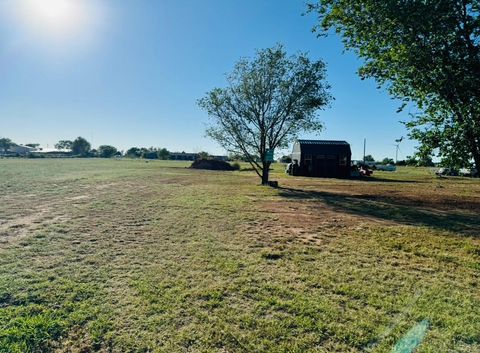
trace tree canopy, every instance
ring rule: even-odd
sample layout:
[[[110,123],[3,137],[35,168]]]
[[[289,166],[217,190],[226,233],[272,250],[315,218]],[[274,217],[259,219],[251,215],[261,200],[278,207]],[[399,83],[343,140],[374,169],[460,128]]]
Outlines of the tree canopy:
[[[4,152],[5,152],[11,147],[16,145],[11,139],[7,138],[0,138],[0,149]]]
[[[383,159],[381,163],[382,164],[386,165],[393,164],[391,165],[395,164],[395,162],[392,158],[387,157]]]
[[[73,141],[71,147],[73,155],[76,155],[84,157],[88,156],[89,152],[90,152],[91,146],[89,142],[84,138],[83,137],[79,137]]]
[[[61,150],[71,150],[73,142],[69,140],[60,140],[59,142],[55,144],[55,148]]]
[[[216,88],[207,93],[205,97],[199,100],[199,105],[211,116],[211,123],[207,131],[208,135],[231,153],[244,155],[262,180],[262,184],[268,184],[268,172],[271,162],[266,160],[267,150],[286,147],[302,131],[321,131],[322,125],[317,116],[317,111],[327,106],[331,98],[328,85],[325,80],[325,65],[321,60],[311,61],[305,52],[289,57],[281,45],[275,47],[257,51],[256,56],[252,59],[245,58],[238,61],[233,70],[227,77],[227,84],[225,88]]]
[[[480,166],[480,0],[415,0],[409,1],[387,0],[321,0],[308,5],[310,11],[318,14],[319,24],[316,29],[322,35],[332,28],[341,36],[347,49],[354,50],[365,62],[358,72],[362,78],[374,78],[381,86],[385,86],[394,97],[403,100],[405,106],[410,102],[417,106],[420,112],[412,115],[406,125],[410,130],[410,136],[420,142],[420,154],[424,158],[438,151],[438,155],[452,164],[464,165],[473,159],[476,165]]]
[[[141,157],[142,153],[141,149],[137,147],[132,147],[128,149],[125,154],[128,157],[133,158],[137,158]]]
[[[142,148],[142,158],[149,159],[157,159],[159,158],[158,153],[158,149],[154,148],[155,147],[153,147],[147,148]]]
[[[98,149],[97,153],[99,157],[104,158],[110,158],[116,155],[118,151],[114,146],[108,145],[102,145],[98,147]]]
[[[169,152],[166,148],[162,148],[157,151],[158,158],[162,160],[168,160],[170,156],[170,150]]]

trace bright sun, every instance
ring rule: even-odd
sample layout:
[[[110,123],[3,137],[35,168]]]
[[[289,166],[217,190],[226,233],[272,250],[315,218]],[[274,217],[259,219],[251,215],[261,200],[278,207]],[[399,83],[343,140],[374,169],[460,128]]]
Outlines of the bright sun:
[[[51,39],[72,39],[72,37],[80,36],[88,30],[92,21],[95,16],[92,6],[92,1],[86,0],[17,0],[17,12],[18,18],[24,27],[37,36],[48,37]]]

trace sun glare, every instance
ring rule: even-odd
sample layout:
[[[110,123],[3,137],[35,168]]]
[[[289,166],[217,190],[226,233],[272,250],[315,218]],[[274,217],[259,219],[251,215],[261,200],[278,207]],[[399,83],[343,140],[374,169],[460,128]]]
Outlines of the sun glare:
[[[48,29],[57,30],[67,29],[69,27],[75,27],[81,15],[78,8],[78,2],[74,2],[70,0],[48,0],[39,1],[27,0],[25,4],[25,11],[30,13],[27,15],[34,21]]]
[[[88,9],[85,1],[79,0],[21,0],[20,14],[23,18],[24,23],[33,30],[39,33],[63,37],[71,34],[75,34],[82,30],[83,26],[87,25],[88,19]]]
[[[27,38],[34,38],[43,42],[75,41],[79,40],[82,41],[88,37],[94,37],[98,34],[97,29],[99,22],[100,9],[96,0],[15,0],[10,2],[11,18],[14,22],[15,27],[27,36]]]

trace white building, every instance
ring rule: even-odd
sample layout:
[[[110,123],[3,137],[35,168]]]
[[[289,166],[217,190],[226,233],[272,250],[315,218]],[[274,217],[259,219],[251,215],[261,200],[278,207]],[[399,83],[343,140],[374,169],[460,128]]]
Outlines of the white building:
[[[36,151],[36,149],[28,146],[18,145],[14,146],[13,146],[8,149],[7,152],[13,154],[17,154],[23,156],[27,155],[28,153]]]

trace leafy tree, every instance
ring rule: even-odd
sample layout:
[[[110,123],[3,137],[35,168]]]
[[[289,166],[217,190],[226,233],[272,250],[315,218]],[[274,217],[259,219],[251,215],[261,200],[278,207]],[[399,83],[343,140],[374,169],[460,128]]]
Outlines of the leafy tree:
[[[143,148],[142,149],[142,158],[149,159],[158,159],[158,152],[156,148],[150,147],[149,149]]]
[[[416,157],[414,156],[407,156],[405,162],[406,165],[409,166],[416,166],[418,165],[418,161]]]
[[[83,137],[79,137],[73,141],[71,147],[73,155],[76,155],[84,157],[88,156],[89,152],[90,152],[91,146],[89,142],[84,138]]]
[[[133,147],[129,149],[128,149],[125,154],[128,157],[133,158],[137,158],[141,157],[142,153],[141,149],[137,147]]]
[[[97,149],[91,149],[86,156],[91,157],[98,157],[98,153]]]
[[[146,147],[141,147],[140,150],[140,156],[141,158],[145,158],[145,154],[149,152],[149,149],[145,148]]]
[[[110,158],[114,156],[118,151],[114,146],[108,145],[100,145],[98,149],[98,156],[102,158]]]
[[[281,45],[275,47],[258,51],[253,59],[240,59],[233,70],[227,77],[228,85],[224,88],[215,88],[199,101],[199,105],[211,116],[212,122],[206,133],[229,152],[244,155],[262,181],[263,186],[268,184],[268,173],[271,162],[266,161],[267,150],[286,147],[301,131],[321,131],[322,125],[316,113],[320,109],[326,107],[331,98],[328,92],[329,86],[325,81],[325,65],[321,60],[312,61],[303,53],[289,57]]]
[[[385,158],[382,160],[382,164],[387,165],[391,164],[395,164],[395,161],[391,158]]]
[[[157,153],[159,159],[164,160],[168,160],[170,156],[170,152],[165,148],[161,148],[163,149],[159,149]]]
[[[7,138],[0,138],[0,148],[4,153],[10,148],[16,145],[11,139]]]
[[[420,151],[423,156],[432,155],[436,150],[440,157],[456,164],[465,164],[472,160],[480,169],[480,0],[415,0],[409,1],[387,0],[321,0],[309,5],[309,10],[318,13],[320,24],[316,29],[322,32],[333,29],[342,36],[346,48],[353,50],[366,61],[359,71],[361,78],[373,78],[382,86],[386,86],[390,93],[404,102],[403,108],[411,101],[421,110],[405,124],[410,130],[410,136],[421,143]]]
[[[73,142],[69,140],[61,140],[53,146],[59,150],[71,150]]]
[[[431,157],[429,156],[420,156],[417,161],[417,163],[416,165],[420,167],[431,167],[435,166]]]
[[[209,159],[210,157],[209,153],[203,151],[198,153],[199,157],[197,158],[202,159]]]
[[[367,162],[375,162],[375,160],[373,156],[371,155],[367,155],[364,157],[364,161]]]
[[[140,148],[136,147],[130,147],[125,154],[126,157],[135,158],[140,158],[142,155],[142,151]]]

